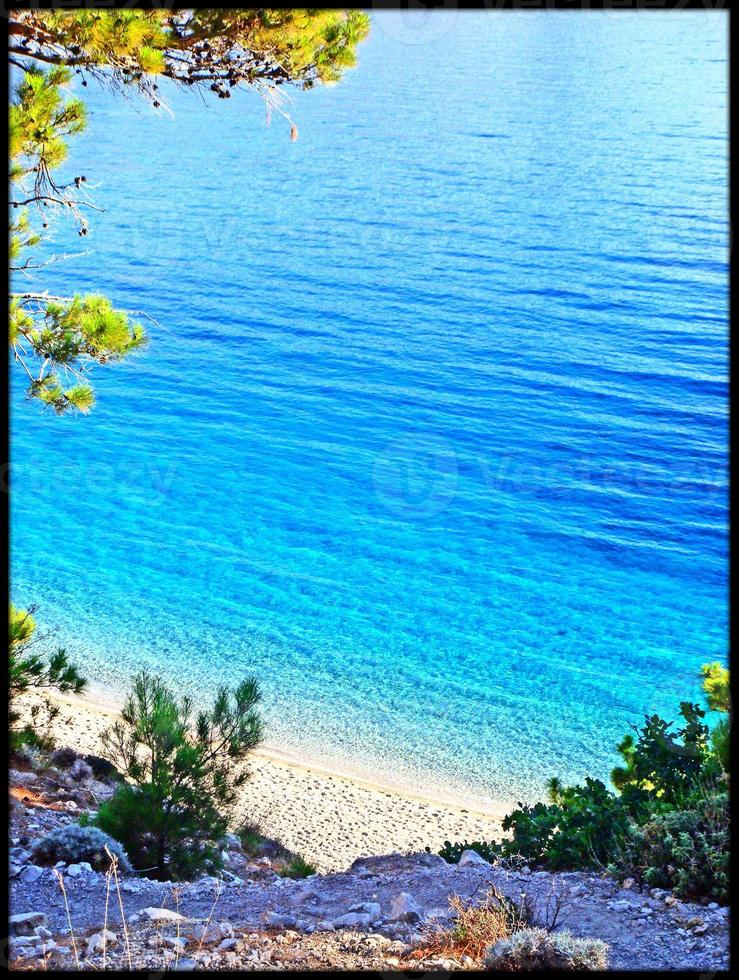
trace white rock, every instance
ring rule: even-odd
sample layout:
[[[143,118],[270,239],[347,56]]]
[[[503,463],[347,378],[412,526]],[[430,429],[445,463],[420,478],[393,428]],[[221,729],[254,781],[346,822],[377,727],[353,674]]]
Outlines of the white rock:
[[[87,955],[89,956],[103,951],[103,949],[113,947],[118,941],[116,934],[108,930],[103,930],[90,936],[87,942]]]
[[[139,916],[147,919],[152,922],[184,922],[189,921],[187,917],[169,909],[151,907],[140,909]]]
[[[402,892],[393,899],[391,904],[389,916],[388,917],[389,921],[398,921],[411,923],[420,921],[422,912],[419,906],[410,894]],[[464,852],[467,853],[475,853],[473,852]]]
[[[334,928],[368,927],[373,921],[371,914],[366,913],[354,912],[350,912],[332,919]]]
[[[29,912],[10,916],[8,921],[11,935],[18,936],[27,936],[33,934],[36,927],[48,927],[48,920],[44,913],[36,912]]]
[[[66,874],[70,877],[77,877],[83,874],[83,870],[79,864],[70,864],[67,869]]]
[[[460,868],[468,865],[488,865],[489,863],[480,855],[475,850],[468,849],[463,852],[459,860],[458,865]]]

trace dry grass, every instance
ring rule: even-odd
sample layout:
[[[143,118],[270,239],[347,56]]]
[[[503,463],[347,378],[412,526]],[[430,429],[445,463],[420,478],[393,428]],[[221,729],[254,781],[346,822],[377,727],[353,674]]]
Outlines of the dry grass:
[[[411,954],[412,959],[420,959],[432,956],[459,958],[466,955],[476,960],[481,959],[488,948],[500,940],[527,926],[531,917],[528,908],[520,907],[500,893],[495,887],[490,886],[482,903],[475,905],[455,895],[450,897],[449,904],[455,917],[454,925],[449,930],[430,932],[420,947]]]

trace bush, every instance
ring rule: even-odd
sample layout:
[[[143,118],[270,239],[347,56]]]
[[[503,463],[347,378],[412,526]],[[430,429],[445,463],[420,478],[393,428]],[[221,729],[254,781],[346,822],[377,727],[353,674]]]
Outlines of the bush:
[[[448,901],[455,919],[451,929],[442,931],[432,931],[425,938],[420,948],[423,956],[461,957],[466,955],[479,959],[490,946],[528,924],[531,916],[531,908],[517,905],[491,886],[481,904],[475,905],[456,896],[451,896]]]
[[[106,846],[118,860],[118,867],[128,874],[132,869],[127,855],[119,842],[96,827],[85,827],[74,824],[59,828],[37,841],[31,850],[31,857],[35,863],[52,865],[59,861],[70,863],[88,862],[93,868],[100,871],[107,870],[110,865],[110,859],[105,850]]]
[[[681,898],[707,898],[720,902],[728,902],[729,866],[729,814],[728,795],[724,793],[704,798],[696,803],[695,809],[672,811],[656,815],[642,827],[632,824],[626,845],[617,865],[611,868],[618,877],[633,876],[643,880],[651,887],[670,888]]]
[[[544,929],[524,929],[514,933],[510,936],[499,941],[488,950],[484,962],[487,968],[495,970],[523,971],[542,970],[571,970],[598,971],[607,969],[607,959],[608,947],[603,941],[595,939],[577,939],[568,930],[552,934]]]
[[[438,853],[446,861],[451,864],[457,864],[465,850],[473,850],[491,864],[502,855],[502,845],[495,842],[478,841],[468,842],[451,842],[447,840]],[[425,849],[430,853],[430,848]]]
[[[93,754],[89,754],[82,757],[89,766],[95,779],[105,783],[121,782],[123,777],[113,764],[101,757]]]
[[[13,756],[20,754],[24,748],[38,750],[44,752],[51,751],[54,747],[54,742],[52,738],[49,734],[37,731],[31,725],[27,725],[20,729],[12,730],[9,732],[10,750]]]
[[[278,874],[282,877],[294,879],[300,879],[308,877],[316,873],[316,868],[300,856],[295,856],[286,864],[276,869]]]
[[[556,776],[549,783],[549,804],[522,805],[503,819],[503,829],[513,834],[500,842],[446,843],[438,853],[446,860],[455,864],[465,849],[473,849],[488,861],[517,859],[552,870],[608,867],[617,877],[635,876],[649,884],[674,888],[679,895],[726,900],[729,856],[728,816],[729,718],[721,718],[712,731],[704,721],[706,713],[699,705],[687,701],[680,704],[681,725],[673,732],[673,724],[656,715],[648,716],[617,747],[623,763],[611,772],[616,794],[597,779],[586,778],[584,786],[564,786]],[[709,709],[728,713],[730,709],[729,672],[718,663],[704,666],[702,674]]]
[[[232,691],[224,687],[218,691],[213,707],[192,719],[192,704],[186,697],[178,701],[161,680],[143,671],[134,679],[133,688],[122,709],[122,719],[101,737],[106,755],[134,784],[120,786],[112,798],[101,805],[94,823],[123,842],[136,868],[152,871],[157,878],[191,878],[202,869],[216,870],[221,864],[219,844],[227,829],[231,810],[249,773],[238,766],[261,740],[262,726],[255,707],[261,698],[256,680],[248,678]]]

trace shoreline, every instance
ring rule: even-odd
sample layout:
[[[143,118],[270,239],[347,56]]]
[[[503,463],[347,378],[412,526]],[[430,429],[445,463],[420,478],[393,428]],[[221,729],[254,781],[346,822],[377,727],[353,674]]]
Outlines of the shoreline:
[[[250,754],[251,775],[240,795],[235,823],[243,819],[258,823],[263,833],[277,838],[312,862],[321,872],[342,870],[358,858],[397,851],[438,850],[445,840],[489,839],[501,835],[501,817],[512,808],[503,803],[488,808],[432,793],[424,794],[368,777],[340,766],[328,766],[266,744]],[[83,753],[99,754],[99,733],[118,715],[119,707],[110,689],[92,684],[85,696],[63,695],[53,691],[27,696],[20,702],[21,711],[35,699],[47,699],[60,707],[60,714],[50,728],[57,745],[70,745]]]

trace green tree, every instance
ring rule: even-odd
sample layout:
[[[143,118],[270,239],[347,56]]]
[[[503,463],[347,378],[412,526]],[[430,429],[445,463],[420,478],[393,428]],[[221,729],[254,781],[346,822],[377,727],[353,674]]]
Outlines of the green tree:
[[[120,720],[102,735],[105,756],[130,780],[131,785],[122,785],[111,800],[101,805],[95,820],[96,825],[123,843],[135,867],[152,871],[160,878],[189,878],[205,865],[219,866],[219,840],[226,831],[238,790],[250,776],[243,763],[262,738],[262,723],[256,707],[261,699],[256,679],[247,677],[233,691],[221,686],[212,707],[193,718],[192,703],[187,697],[178,700],[161,680],[142,670],[136,677],[123,707]]]
[[[356,46],[369,30],[368,15],[356,10],[116,10],[51,10],[17,10],[9,13],[10,63],[23,74],[13,89],[10,118],[12,208],[10,226],[10,248],[14,287],[10,309],[10,343],[13,356],[28,378],[27,394],[59,413],[71,410],[88,411],[95,402],[88,371],[96,364],[111,364],[143,346],[147,337],[135,311],[115,310],[104,296],[50,296],[46,290],[14,290],[17,276],[33,279],[45,263],[34,260],[34,253],[54,212],[72,215],[82,238],[88,234],[87,214],[95,206],[85,190],[86,175],[59,178],[57,171],[67,157],[67,140],[85,128],[85,106],[79,98],[67,98],[64,91],[76,73],[82,88],[93,78],[114,92],[137,91],[158,109],[166,100],[159,82],[208,90],[225,100],[236,86],[253,88],[263,97],[269,114],[276,110],[289,120],[293,140],[298,131],[284,108],[279,88],[286,83],[305,88],[336,81],[356,61]]]
[[[75,665],[70,662],[66,650],[60,647],[49,655],[38,652],[34,647],[48,640],[51,633],[39,634],[33,615],[35,608],[19,609],[11,604],[9,618],[9,664],[8,673],[10,706],[9,719],[12,730],[20,718],[16,705],[18,697],[32,689],[40,690],[55,689],[62,693],[80,694],[84,692],[87,682]],[[20,732],[12,732],[14,745],[24,741],[40,744],[39,737],[34,734],[33,725],[28,725]],[[48,717],[51,721],[57,712],[47,704]]]

